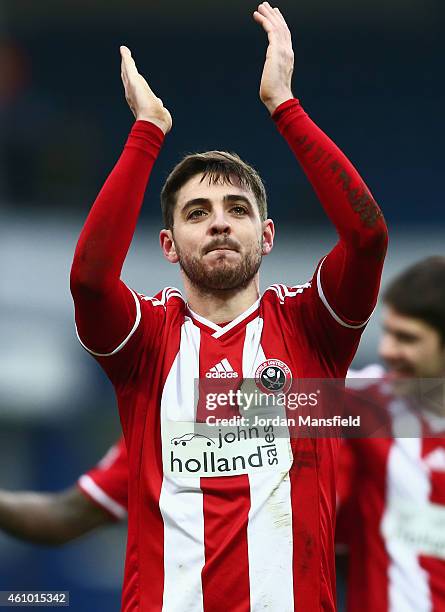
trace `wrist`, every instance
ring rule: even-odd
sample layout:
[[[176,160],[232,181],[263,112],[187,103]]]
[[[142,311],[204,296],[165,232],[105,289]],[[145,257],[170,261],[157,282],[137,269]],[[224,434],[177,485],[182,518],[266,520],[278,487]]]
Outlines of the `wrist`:
[[[160,129],[163,133],[165,135],[166,135],[170,128],[169,127],[164,121],[158,118],[141,113],[136,116],[136,121],[143,121],[148,122],[154,125]]]
[[[268,110],[271,116],[275,111],[280,105],[289,100],[294,98],[293,94],[291,90],[286,90],[282,92],[273,96],[274,97],[267,98],[262,100],[264,104]]]

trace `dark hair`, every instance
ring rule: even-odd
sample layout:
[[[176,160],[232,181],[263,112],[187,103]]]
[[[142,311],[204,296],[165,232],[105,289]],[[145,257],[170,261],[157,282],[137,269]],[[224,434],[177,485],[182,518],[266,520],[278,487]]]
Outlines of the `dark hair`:
[[[251,189],[256,200],[262,221],[267,218],[267,200],[265,188],[261,178],[254,168],[247,164],[237,154],[221,151],[210,151],[202,153],[197,153],[186,156],[181,162],[176,165],[165,181],[161,194],[161,204],[164,226],[169,229],[173,229],[173,216],[177,193],[186,182],[195,175],[203,173],[203,180],[207,178],[213,185],[221,181],[232,185],[235,178],[242,187]]]
[[[385,303],[393,308],[400,314],[422,320],[438,331],[445,342],[445,256],[433,256],[419,262],[410,267],[393,280],[386,290],[383,298]]]

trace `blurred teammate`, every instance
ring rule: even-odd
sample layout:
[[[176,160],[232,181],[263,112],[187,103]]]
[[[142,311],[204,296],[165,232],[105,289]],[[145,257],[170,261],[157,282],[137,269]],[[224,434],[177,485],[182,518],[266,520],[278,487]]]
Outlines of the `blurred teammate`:
[[[44,493],[0,490],[0,529],[18,538],[40,544],[51,545],[62,545],[98,527],[117,520],[124,520],[127,515],[127,493],[128,481],[127,456],[124,442],[122,438],[116,445],[112,447],[97,465],[79,478],[76,484],[64,491],[57,493]]]
[[[369,366],[353,375],[360,378],[361,393],[376,411],[384,411],[384,421],[390,424],[386,437],[346,440],[341,451],[339,488],[340,506],[337,538],[348,546],[349,564],[347,606],[348,612],[439,612],[445,610],[445,413],[444,392],[445,358],[445,257],[436,257],[424,260],[409,268],[391,283],[384,296],[383,332],[380,344],[380,355],[386,365],[386,372],[379,366]],[[383,377],[378,381],[368,380],[375,377]]]
[[[86,221],[75,252],[71,280],[79,339],[101,364],[115,386],[129,458],[129,510],[127,554],[122,609],[147,611],[298,610],[335,610],[333,535],[337,440],[282,439],[269,430],[267,441],[243,429],[237,439],[214,441],[193,435],[193,422],[205,420],[206,405],[194,403],[194,379],[219,379],[233,391],[245,377],[278,382],[283,390],[292,378],[344,377],[376,300],[387,239],[386,227],[380,211],[356,170],[328,137],[309,118],[291,92],[293,53],[290,32],[279,10],[263,2],[253,16],[267,33],[269,42],[259,95],[309,178],[340,237],[337,244],[316,269],[312,282],[292,287],[273,285],[260,297],[258,271],[262,257],[273,249],[274,224],[267,216],[266,195],[259,175],[235,155],[216,151],[188,156],[171,171],[161,195],[165,227],[160,234],[161,249],[170,263],[179,263],[185,290],[185,300],[177,289],[167,288],[153,298],[133,292],[119,278],[132,239],[150,172],[173,120],[139,73],[128,49],[122,48],[122,76],[128,103],[137,119],[120,159],[102,189]]]

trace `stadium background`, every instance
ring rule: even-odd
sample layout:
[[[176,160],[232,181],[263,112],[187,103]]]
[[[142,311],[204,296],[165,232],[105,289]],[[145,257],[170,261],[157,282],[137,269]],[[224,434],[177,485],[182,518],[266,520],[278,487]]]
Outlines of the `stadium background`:
[[[234,150],[258,168],[268,188],[270,213],[277,223],[278,234],[275,252],[263,262],[262,288],[273,282],[304,282],[336,238],[307,182],[257,97],[258,86],[266,45],[263,34],[250,18],[254,3],[231,0],[220,4],[203,0],[152,2],[7,0],[0,7],[0,253],[1,268],[0,417],[0,488],[57,490],[73,483],[77,476],[96,462],[118,435],[119,428],[112,388],[95,363],[82,351],[75,338],[68,277],[75,242],[93,199],[118,156],[132,122],[120,84],[118,46],[125,43],[132,49],[140,70],[173,114],[174,127],[153,173],[137,235],[124,271],[128,284],[150,295],[166,285],[179,283],[176,270],[160,257],[157,234],[161,226],[158,194],[164,178],[175,162],[186,152],[216,148]],[[317,123],[344,149],[363,175],[383,209],[390,229],[390,246],[383,281],[411,262],[429,254],[444,253],[445,208],[443,199],[444,85],[444,4],[438,0],[283,0],[280,5],[292,28],[296,58],[294,92]],[[124,527],[111,527],[57,550],[29,546],[0,535],[0,589],[70,589],[73,610],[118,610],[125,540]],[[365,333],[355,363],[358,367],[375,360],[379,328],[379,310]]]

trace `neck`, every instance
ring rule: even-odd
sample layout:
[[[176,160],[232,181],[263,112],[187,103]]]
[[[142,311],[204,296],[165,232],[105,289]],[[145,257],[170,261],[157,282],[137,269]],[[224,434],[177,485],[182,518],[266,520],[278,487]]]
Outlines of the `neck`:
[[[188,305],[195,313],[207,319],[216,324],[232,321],[256,302],[259,297],[259,276],[257,273],[249,283],[244,288],[229,290],[209,290],[197,287],[191,283],[189,279],[183,274],[183,279]]]

